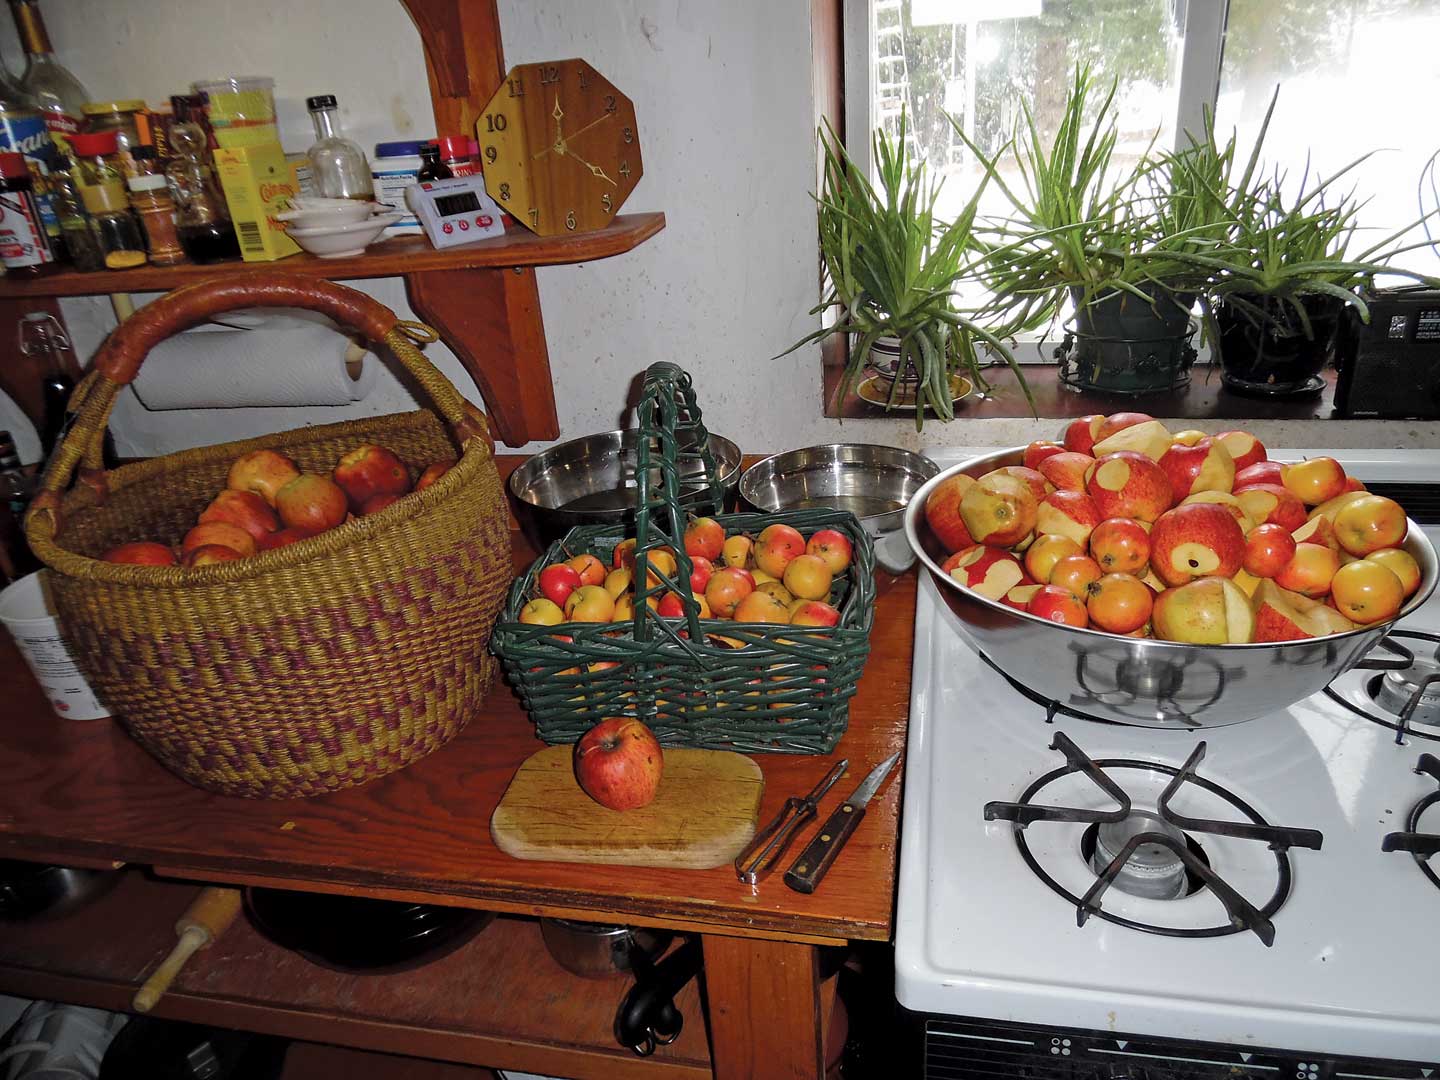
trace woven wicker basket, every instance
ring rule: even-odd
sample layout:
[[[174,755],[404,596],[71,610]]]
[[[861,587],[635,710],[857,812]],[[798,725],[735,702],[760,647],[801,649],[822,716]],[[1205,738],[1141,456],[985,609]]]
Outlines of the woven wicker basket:
[[[178,289],[139,311],[110,336],[77,394],[77,419],[49,464],[26,522],[29,543],[51,570],[51,592],[66,635],[92,687],[133,736],[167,767],[197,786],[227,794],[266,798],[310,796],[366,782],[410,764],[444,744],[476,713],[493,676],[487,641],[513,572],[504,499],[484,419],[424,357],[413,341],[435,339],[428,327],[398,323],[394,313],[368,296],[323,280],[262,272]],[[156,342],[223,311],[254,306],[309,308],[386,345],[425,392],[436,409],[341,423],[168,455],[105,472],[99,450],[113,402]],[[96,558],[114,544],[142,538],[175,544],[225,483],[230,461],[249,450],[268,446],[291,456],[303,471],[327,474],[341,454],[368,441],[388,446],[414,470],[441,459],[459,459],[440,481],[389,506],[307,540],[241,560],[195,568],[112,565]]]
[[[549,743],[573,743],[603,717],[626,716],[641,718],[665,745],[779,753],[830,753],[846,729],[849,705],[867,658],[874,608],[874,554],[871,539],[852,513],[818,508],[777,514],[719,514],[718,474],[688,375],[670,363],[650,367],[639,411],[641,437],[637,446],[636,582],[647,581],[648,551],[667,545],[677,553],[676,577],[637,591],[633,624],[566,623],[554,627],[519,623],[519,611],[535,594],[540,569],[582,551],[596,554],[608,566],[626,530],[620,526],[582,526],[572,530],[513,584],[493,645],[536,725],[538,737]],[[682,541],[686,513],[715,516],[728,532],[758,532],[770,523],[787,522],[807,537],[824,528],[840,529],[852,541],[853,563],[834,583],[829,601],[841,612],[837,627],[805,627],[698,618],[698,606],[676,581],[689,582],[691,566]],[[687,609],[684,618],[664,619],[649,611],[645,597],[679,592]],[[680,495],[680,478],[702,474],[711,481],[708,493]]]

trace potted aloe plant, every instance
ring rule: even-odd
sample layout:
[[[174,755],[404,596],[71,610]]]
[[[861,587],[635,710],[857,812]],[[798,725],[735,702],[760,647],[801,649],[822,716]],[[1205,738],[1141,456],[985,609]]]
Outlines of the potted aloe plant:
[[[1011,204],[1008,218],[984,222],[977,232],[986,254],[979,275],[994,297],[988,313],[1006,319],[1020,331],[1053,323],[1067,298],[1073,303],[1075,324],[1060,355],[1065,381],[1086,389],[1132,394],[1169,389],[1184,382],[1195,354],[1189,343],[1196,267],[1183,257],[1195,232],[1205,226],[1201,207],[1184,192],[1175,190],[1165,164],[1147,159],[1126,177],[1117,178],[1110,167],[1118,136],[1114,108],[1115,84],[1101,98],[1094,120],[1086,121],[1093,88],[1087,69],[1077,68],[1055,135],[1044,140],[1027,104],[1012,144],[1018,182],[1007,183],[1000,165],[1009,147],[988,158],[950,118],[960,136]]]
[[[1204,132],[1187,150],[1168,156],[1167,168],[1185,181],[1205,205],[1207,217],[1220,231],[1209,250],[1194,247],[1191,262],[1205,275],[1201,287],[1210,340],[1217,346],[1223,381],[1235,391],[1280,396],[1313,393],[1323,385],[1319,375],[1329,363],[1342,363],[1355,342],[1354,318],[1368,321],[1368,309],[1356,288],[1381,273],[1438,283],[1393,265],[1391,260],[1428,242],[1405,245],[1401,238],[1421,221],[1413,222],[1353,255],[1348,253],[1357,235],[1361,199],[1341,182],[1370,155],[1361,156],[1330,175],[1313,174],[1308,165],[1291,191],[1283,171],[1265,172],[1259,167],[1262,147],[1278,93],[1277,89],[1248,158],[1240,165],[1233,132],[1224,147],[1217,142],[1213,119],[1207,114]]]
[[[980,195],[978,190],[954,220],[948,224],[938,219],[935,210],[940,186],[927,177],[925,163],[910,160],[902,114],[899,137],[893,140],[878,129],[871,138],[878,183],[873,186],[829,127],[819,133],[824,156],[823,186],[817,200],[820,251],[829,285],[813,315],[834,311],[834,321],[795,343],[785,353],[837,333],[851,336],[851,347],[835,403],[840,405],[870,363],[889,376],[887,408],[914,403],[917,430],[922,428],[927,409],[943,419],[953,419],[958,379],[962,375],[983,393],[992,390],[981,370],[993,352],[1010,365],[1034,411],[1029,389],[1004,340],[1009,327],[988,325],[957,306],[953,294],[956,282],[971,272],[975,249],[971,232]]]

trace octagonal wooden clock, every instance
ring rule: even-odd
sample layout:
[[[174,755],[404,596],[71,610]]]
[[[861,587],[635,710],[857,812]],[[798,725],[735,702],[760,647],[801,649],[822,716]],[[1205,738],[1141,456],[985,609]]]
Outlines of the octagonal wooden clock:
[[[602,228],[610,222],[643,174],[639,137],[632,102],[584,60],[570,59],[515,66],[490,101],[475,125],[486,189],[499,205],[535,233],[545,236]]]

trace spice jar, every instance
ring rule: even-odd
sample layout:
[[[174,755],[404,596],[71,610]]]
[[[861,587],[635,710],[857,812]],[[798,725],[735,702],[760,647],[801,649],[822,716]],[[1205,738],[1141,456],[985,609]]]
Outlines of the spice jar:
[[[22,153],[4,152],[0,154],[0,259],[7,273],[33,275],[45,272],[53,266],[54,254],[47,237],[28,165]]]
[[[479,170],[478,165],[470,156],[468,146],[469,140],[462,136],[444,136],[436,140],[444,166],[449,169],[453,177],[462,177],[476,174]]]
[[[150,261],[157,264],[168,265],[188,261],[177,232],[175,204],[169,193],[168,182],[163,175],[143,173],[129,179],[130,203],[143,228]]]
[[[89,132],[98,134],[112,131],[116,136],[121,167],[127,177],[135,172],[134,163],[131,153],[132,148],[150,141],[145,135],[148,131],[148,123],[144,116],[146,106],[141,99],[86,103],[83,108]]]
[[[68,137],[79,174],[77,180],[80,185],[94,186],[123,180],[124,174],[119,152],[118,137],[114,131],[97,133],[78,133]]]
[[[81,187],[83,205],[91,216],[104,256],[106,269],[125,269],[143,265],[147,260],[143,237],[127,202],[124,183],[113,182],[100,185]]]
[[[84,210],[78,184],[71,172],[57,171],[49,177],[52,205],[59,220],[67,256],[76,270],[90,272],[104,270],[103,254]]]

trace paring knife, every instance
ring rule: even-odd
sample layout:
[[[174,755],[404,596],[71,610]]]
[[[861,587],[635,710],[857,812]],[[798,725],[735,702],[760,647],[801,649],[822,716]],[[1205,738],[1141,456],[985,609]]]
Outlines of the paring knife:
[[[816,815],[818,803],[848,767],[848,759],[835,764],[810,793],[803,798],[791,797],[787,799],[780,813],[763,829],[759,831],[735,859],[734,864],[738,879],[747,884],[755,885],[772,869],[802,826]]]
[[[803,893],[813,893],[864,815],[867,804],[882,784],[901,756],[898,751],[871,771],[848,799],[844,801],[822,825],[814,837],[784,875],[785,884],[794,890]]]

